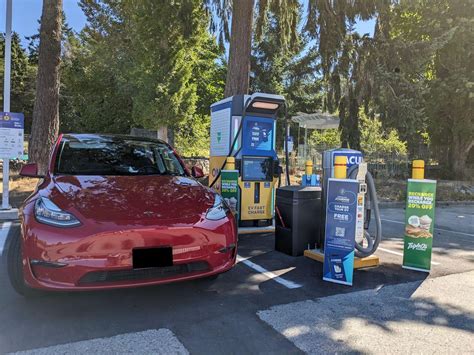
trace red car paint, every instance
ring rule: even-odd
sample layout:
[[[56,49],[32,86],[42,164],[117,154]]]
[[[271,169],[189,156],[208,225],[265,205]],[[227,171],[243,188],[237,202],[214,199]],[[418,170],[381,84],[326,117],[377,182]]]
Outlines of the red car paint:
[[[206,212],[214,203],[215,193],[189,176],[189,169],[185,169],[186,176],[158,175],[124,176],[79,176],[54,174],[54,163],[60,144],[56,144],[52,153],[48,172],[33,194],[26,200],[20,214],[22,233],[23,267],[25,282],[29,287],[52,290],[92,290],[158,284],[209,276],[227,271],[236,263],[237,229],[235,219],[230,212],[221,220],[206,220]],[[198,262],[207,266],[205,270],[189,271],[185,273],[153,278],[148,277],[88,283],[81,282],[85,276],[92,272],[133,272],[132,259],[132,249],[138,248],[161,247],[172,246],[173,266]],[[35,202],[39,196],[46,197],[63,210],[71,213],[81,222],[80,226],[69,228],[55,227],[38,222],[34,215]],[[32,265],[31,260],[59,263],[65,266]]]

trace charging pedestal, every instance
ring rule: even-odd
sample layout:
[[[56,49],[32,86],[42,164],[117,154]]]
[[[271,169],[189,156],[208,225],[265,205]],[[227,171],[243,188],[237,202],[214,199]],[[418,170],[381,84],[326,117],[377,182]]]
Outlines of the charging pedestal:
[[[221,193],[221,172],[228,157],[235,158],[235,168],[238,172],[238,218],[239,233],[253,233],[273,231],[274,205],[275,186],[281,170],[275,149],[276,123],[277,114],[284,105],[285,100],[282,96],[262,93],[256,93],[252,95],[238,95],[227,98],[211,105],[210,154],[210,165],[209,186]]]
[[[359,190],[357,194],[357,207],[355,233],[356,240],[363,238],[364,228],[364,207],[366,186],[365,181],[366,166],[363,162],[362,152],[354,150],[341,148],[325,151],[323,154],[323,186],[322,193],[323,209],[322,207],[323,216],[322,221],[326,221],[326,206],[328,202],[328,183],[330,178],[338,177],[337,169],[343,169],[345,177],[348,169],[354,165],[359,165],[360,169],[357,179],[359,183]],[[313,249],[309,248],[305,250],[304,255],[309,258],[320,262],[324,262],[325,225],[323,222],[321,230],[320,237]],[[379,266],[379,259],[375,254],[361,258],[355,256],[353,266],[354,269]],[[342,157],[345,162],[342,166],[336,162]]]

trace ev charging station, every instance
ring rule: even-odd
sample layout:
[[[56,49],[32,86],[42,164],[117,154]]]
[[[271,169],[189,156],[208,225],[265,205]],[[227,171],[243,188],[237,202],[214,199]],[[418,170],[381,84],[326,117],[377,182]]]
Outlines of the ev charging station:
[[[226,98],[211,105],[210,152],[210,164],[209,185],[221,193],[221,172],[225,166],[227,158],[233,157],[236,161],[234,169],[238,171],[238,194],[239,198],[238,211],[238,226],[256,228],[271,227],[273,223],[275,186],[281,172],[275,148],[276,136],[276,123],[277,115],[285,104],[284,96],[261,93],[256,93],[252,95],[238,95]]]
[[[235,213],[240,233],[254,233],[275,231],[275,249],[293,256],[302,255],[323,262],[334,277],[341,270],[348,267],[346,261],[350,257],[350,269],[379,265],[378,257],[373,255],[381,239],[381,223],[373,178],[367,171],[367,165],[363,160],[363,153],[354,150],[341,148],[323,152],[323,178],[320,185],[319,176],[312,173],[312,162],[308,162],[301,186],[288,186],[276,188],[282,169],[275,149],[277,116],[285,106],[284,96],[256,92],[252,95],[238,95],[226,98],[211,105],[210,152],[210,164],[209,185],[221,194]],[[345,243],[346,250],[335,250],[333,241],[339,238],[331,231],[336,229],[337,218],[346,218],[350,225],[338,225],[337,231],[349,230]],[[375,217],[375,233],[372,237],[368,231],[371,217]],[[350,189],[353,205],[342,203]],[[336,176],[337,165],[344,171],[343,178]],[[340,210],[330,210],[336,205]],[[327,244],[332,248],[325,252]],[[336,163],[342,159],[344,164]],[[325,218],[329,212],[331,217]],[[326,232],[327,226],[332,228]],[[331,180],[333,188],[329,187]]]

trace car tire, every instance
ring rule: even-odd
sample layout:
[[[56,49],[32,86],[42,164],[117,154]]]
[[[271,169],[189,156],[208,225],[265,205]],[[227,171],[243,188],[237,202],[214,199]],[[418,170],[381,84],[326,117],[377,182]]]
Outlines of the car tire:
[[[14,290],[19,294],[25,297],[35,296],[37,292],[26,285],[24,280],[22,258],[22,250],[21,235],[18,233],[12,237],[8,250],[7,257],[7,270],[10,282]]]

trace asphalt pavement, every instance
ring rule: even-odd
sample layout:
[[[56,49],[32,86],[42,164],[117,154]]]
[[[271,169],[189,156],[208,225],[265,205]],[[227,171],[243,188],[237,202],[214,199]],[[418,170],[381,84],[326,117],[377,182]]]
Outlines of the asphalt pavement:
[[[49,293],[33,299],[24,299],[12,290],[5,272],[4,256],[0,273],[0,353],[24,351],[33,354],[119,353],[123,352],[150,353],[209,354],[362,352],[367,353],[465,353],[474,352],[474,210],[473,205],[442,207],[437,209],[431,274],[401,269],[403,242],[403,208],[382,209],[383,240],[377,253],[382,263],[379,267],[355,271],[353,288],[322,281],[322,264],[303,257],[294,258],[274,251],[274,234],[241,236],[239,244],[239,263],[231,270],[214,281],[200,280],[157,286],[121,290],[73,293]],[[0,254],[8,249],[8,240],[20,231],[18,223],[2,224],[0,231]]]

